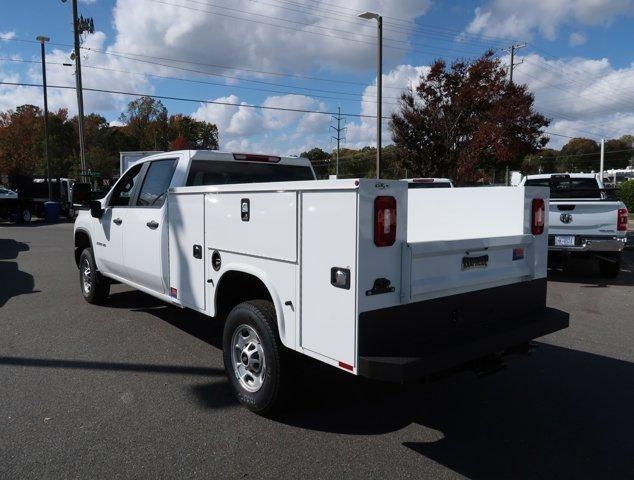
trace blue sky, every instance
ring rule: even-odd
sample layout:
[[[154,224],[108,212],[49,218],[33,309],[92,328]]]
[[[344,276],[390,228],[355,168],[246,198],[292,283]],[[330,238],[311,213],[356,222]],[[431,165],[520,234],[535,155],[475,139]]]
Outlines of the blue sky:
[[[634,0],[490,0],[486,1],[370,0],[155,0],[80,0],[80,14],[94,18],[96,34],[83,37],[84,87],[189,98],[242,106],[164,100],[170,113],[183,112],[218,124],[223,148],[293,154],[316,145],[330,150],[329,115],[249,108],[245,104],[313,111],[341,111],[347,115],[347,146],[358,147],[375,143],[375,38],[375,23],[356,19],[357,12],[371,10],[384,14],[384,114],[390,114],[400,91],[413,83],[434,58],[471,58],[491,47],[508,63],[504,47],[514,42],[527,44],[517,55],[524,62],[515,69],[515,81],[527,83],[536,96],[536,107],[551,118],[551,146],[560,147],[569,136],[614,137],[634,132],[634,102],[630,97],[634,82],[631,54]],[[72,40],[70,3],[47,0],[26,0],[4,4],[0,32],[0,82],[40,82],[39,45],[31,42],[38,34],[52,37],[47,52],[49,85],[74,85],[73,69],[60,64],[68,62]],[[131,97],[86,91],[86,111],[97,111],[114,123]],[[7,110],[23,103],[41,104],[41,91],[36,88],[0,85],[0,110]],[[77,109],[73,90],[49,90],[51,108]],[[385,128],[384,142],[389,143],[389,128]]]

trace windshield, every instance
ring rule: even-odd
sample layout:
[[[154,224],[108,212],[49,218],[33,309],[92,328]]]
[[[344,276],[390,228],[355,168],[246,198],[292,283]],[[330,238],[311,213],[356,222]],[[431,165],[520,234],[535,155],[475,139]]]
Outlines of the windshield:
[[[550,194],[551,198],[602,198],[602,194],[596,179],[591,178],[550,177],[552,178],[528,179],[525,183],[526,186],[542,186],[550,188]]]
[[[306,166],[279,164],[232,161],[193,160],[187,180],[187,186],[215,185],[228,184],[269,182],[294,181],[315,180],[311,167]]]

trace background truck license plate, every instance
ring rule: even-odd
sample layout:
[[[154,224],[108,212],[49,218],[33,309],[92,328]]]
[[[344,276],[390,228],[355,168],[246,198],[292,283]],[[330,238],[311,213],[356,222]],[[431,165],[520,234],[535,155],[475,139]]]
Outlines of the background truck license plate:
[[[555,246],[574,246],[575,244],[575,237],[571,235],[567,235],[565,236],[555,236],[555,243],[554,241]]]

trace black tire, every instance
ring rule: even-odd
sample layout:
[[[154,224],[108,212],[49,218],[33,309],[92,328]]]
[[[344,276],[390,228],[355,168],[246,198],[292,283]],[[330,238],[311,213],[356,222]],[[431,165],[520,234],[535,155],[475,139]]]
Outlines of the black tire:
[[[79,266],[79,271],[80,289],[85,300],[89,303],[94,304],[98,304],[102,302],[108,297],[110,290],[110,284],[107,279],[102,276],[97,270],[93,252],[91,248],[85,248],[80,255]]]
[[[603,277],[608,278],[616,278],[620,272],[621,266],[621,254],[616,255],[613,262],[605,259],[599,259],[599,269]]]
[[[265,416],[275,411],[282,404],[283,361],[283,348],[277,332],[276,316],[273,304],[265,300],[253,300],[241,303],[232,309],[227,318],[224,329],[223,338],[223,358],[227,377],[239,400],[245,407],[254,412]],[[261,348],[263,355],[259,378],[262,378],[259,388],[255,391],[248,389],[244,378],[248,378],[252,359],[244,360],[245,351],[249,348],[247,344],[242,350],[232,343],[236,336],[244,336],[244,332],[249,332],[249,328],[257,334],[258,348]],[[250,363],[243,366],[246,376],[240,379],[236,364],[241,362],[234,361],[234,356]],[[253,389],[257,382],[252,382]],[[253,375],[251,379],[257,378]]]
[[[29,208],[27,207],[20,207],[17,213],[16,214],[16,223],[29,223],[32,219],[32,214]]]

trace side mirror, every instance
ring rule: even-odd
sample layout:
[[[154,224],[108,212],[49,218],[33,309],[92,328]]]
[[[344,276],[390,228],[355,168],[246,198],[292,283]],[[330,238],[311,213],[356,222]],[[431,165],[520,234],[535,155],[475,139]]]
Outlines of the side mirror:
[[[91,199],[91,188],[90,184],[86,183],[78,183],[80,182],[72,184],[71,197],[71,203],[74,205],[89,206]]]
[[[101,201],[97,200],[93,200],[91,201],[90,202],[90,212],[92,217],[95,218],[100,218],[103,216],[104,210],[101,205]]]

